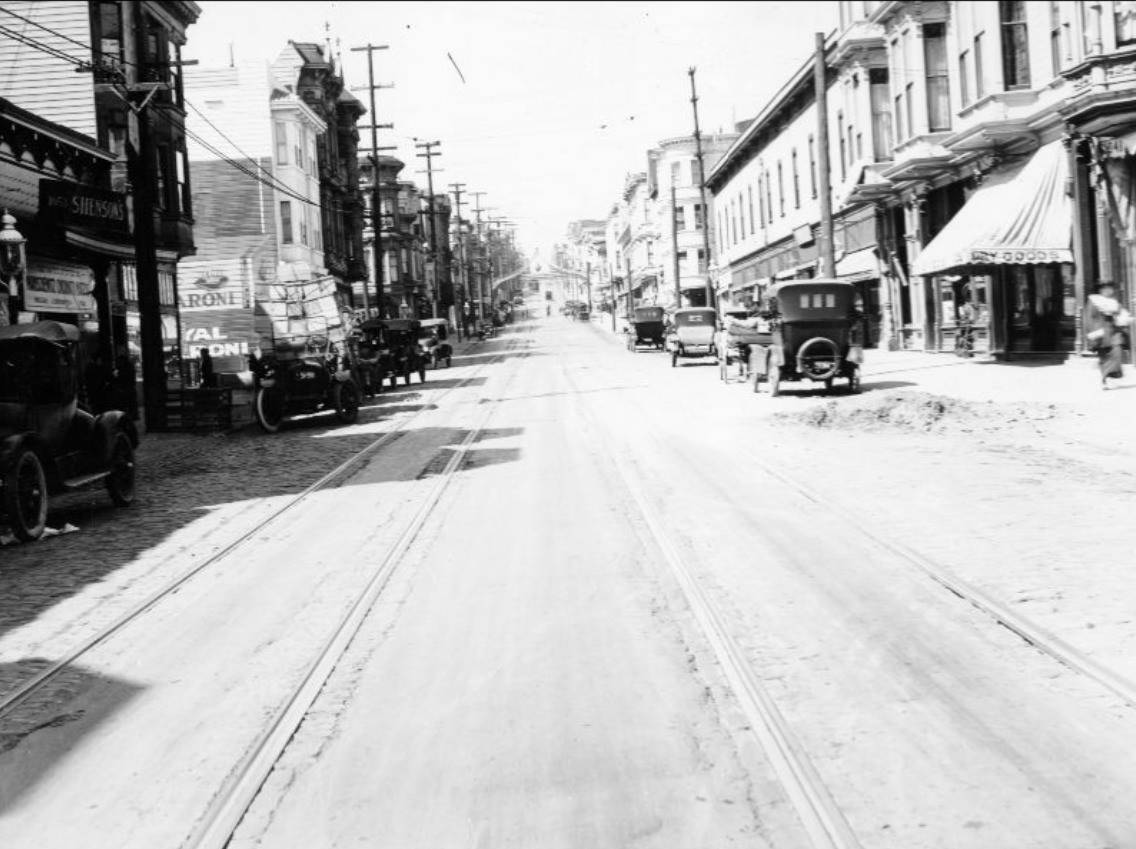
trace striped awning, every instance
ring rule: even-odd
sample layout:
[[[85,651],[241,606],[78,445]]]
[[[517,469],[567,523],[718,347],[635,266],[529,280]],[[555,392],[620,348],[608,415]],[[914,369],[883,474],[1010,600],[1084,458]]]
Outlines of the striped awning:
[[[925,275],[973,265],[1072,263],[1072,201],[1066,194],[1067,154],[1059,140],[1038,149],[1025,163],[991,174],[958,212],[922,251],[911,266],[912,275]]]

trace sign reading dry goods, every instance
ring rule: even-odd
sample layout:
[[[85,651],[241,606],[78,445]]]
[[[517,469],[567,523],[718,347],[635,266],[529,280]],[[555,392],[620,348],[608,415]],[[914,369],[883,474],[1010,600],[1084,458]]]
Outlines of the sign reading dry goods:
[[[70,182],[44,179],[40,181],[40,215],[56,226],[91,229],[104,233],[109,232],[128,235],[129,229],[125,194],[77,184]]]
[[[34,258],[29,258],[25,277],[24,308],[30,311],[72,314],[96,312],[95,298],[90,294],[94,287],[94,277],[91,269],[85,266],[57,261]]]

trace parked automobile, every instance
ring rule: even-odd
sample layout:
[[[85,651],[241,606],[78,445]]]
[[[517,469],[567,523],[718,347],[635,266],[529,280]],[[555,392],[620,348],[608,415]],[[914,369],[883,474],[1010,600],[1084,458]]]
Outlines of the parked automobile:
[[[667,348],[671,354],[672,367],[677,366],[679,358],[717,358],[715,335],[717,328],[717,312],[713,308],[703,307],[689,307],[675,310],[666,339]]]
[[[761,376],[767,378],[771,396],[778,396],[782,382],[807,380],[823,383],[826,392],[831,390],[835,379],[847,379],[850,392],[860,392],[860,365],[864,359],[860,333],[862,316],[856,306],[856,286],[837,279],[815,278],[810,280],[787,281],[772,287],[763,298],[763,312],[770,320],[772,331],[770,345],[754,347],[751,364],[755,372],[754,392],[758,391]]]
[[[574,317],[578,321],[590,321],[591,315],[587,305],[581,305],[576,308]]]
[[[444,360],[447,368],[452,364],[453,348],[449,341],[450,329],[448,320],[444,318],[435,319],[424,319],[420,321],[418,342],[423,356],[436,370]]]
[[[665,312],[663,307],[657,306],[640,306],[633,309],[627,333],[627,346],[630,351],[637,352],[640,345],[648,345],[654,348],[663,349],[665,340]]]
[[[137,429],[126,411],[110,410],[95,414],[80,404],[79,330],[75,326],[52,321],[0,327],[0,517],[19,541],[34,541],[45,532],[50,496],[101,481],[115,506],[129,506],[135,497],[135,449],[139,442]]]
[[[254,402],[254,413],[259,426],[268,433],[276,433],[288,417],[333,410],[339,421],[350,424],[357,420],[360,406],[360,390],[346,362],[341,362],[330,353],[325,337],[305,335],[276,337],[272,354],[260,361]]]
[[[380,383],[389,377],[391,388],[396,387],[399,376],[403,378],[406,385],[410,385],[412,373],[418,373],[421,383],[426,381],[426,362],[419,345],[421,322],[416,319],[370,319],[362,324],[359,329],[366,344],[378,350],[378,362],[376,366],[376,381]]]

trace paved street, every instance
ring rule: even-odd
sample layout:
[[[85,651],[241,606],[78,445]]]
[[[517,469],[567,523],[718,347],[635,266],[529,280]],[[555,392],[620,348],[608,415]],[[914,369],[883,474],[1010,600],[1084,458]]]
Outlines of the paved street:
[[[1,551],[0,700],[109,626],[117,628],[26,700],[0,713],[0,840],[6,847],[203,845],[213,807],[247,777],[257,793],[233,824],[232,846],[464,845],[589,846],[811,846],[813,824],[775,750],[798,759],[830,820],[864,846],[1123,845],[1135,839],[1121,803],[1132,781],[1125,683],[1136,679],[1135,582],[1116,550],[1132,550],[1132,456],[1107,453],[1113,417],[1129,416],[1136,391],[1096,389],[1092,363],[1018,368],[906,353],[868,352],[863,394],[826,396],[797,384],[776,400],[695,361],[673,369],[664,353],[632,353],[603,325],[542,316],[456,349],[453,367],[369,401],[355,426],[316,416],[270,436],[253,429],[213,435],[146,434],[139,456],[139,503],[116,512],[100,490],[56,501],[51,520],[79,530]],[[374,605],[263,768],[250,758],[292,689],[311,676],[310,658],[377,574]],[[381,446],[273,525],[261,524],[377,438]],[[1040,652],[982,605],[1002,606],[1034,629]],[[200,566],[175,594],[147,600]],[[143,604],[147,610],[120,628],[114,623]],[[918,773],[919,788],[894,783]]]

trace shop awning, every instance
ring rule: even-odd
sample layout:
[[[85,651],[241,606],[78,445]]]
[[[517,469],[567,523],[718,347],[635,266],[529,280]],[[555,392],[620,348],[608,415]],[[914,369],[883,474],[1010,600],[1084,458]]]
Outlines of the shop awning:
[[[852,282],[857,282],[880,277],[879,261],[874,248],[866,248],[845,254],[836,262],[835,277]]]
[[[1066,194],[1067,154],[1060,142],[1055,141],[1039,149],[1023,164],[989,175],[986,180],[934,239],[924,248],[910,268],[913,275],[926,275],[970,265],[1031,264],[1071,262],[1072,202]]]

